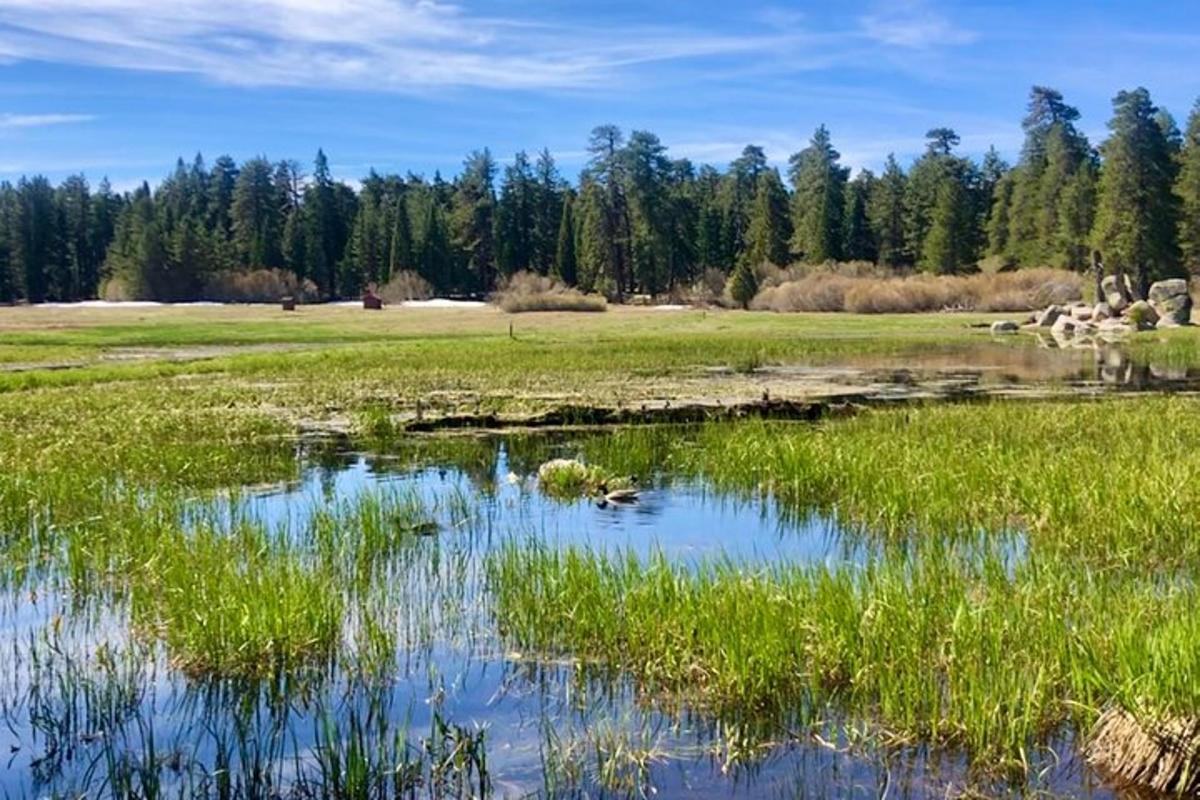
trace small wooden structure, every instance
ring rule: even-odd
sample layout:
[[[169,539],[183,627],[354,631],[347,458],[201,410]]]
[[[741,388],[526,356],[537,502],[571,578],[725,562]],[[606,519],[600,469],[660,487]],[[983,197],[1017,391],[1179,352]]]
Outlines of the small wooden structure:
[[[362,296],[363,308],[366,310],[382,310],[383,306],[383,301],[375,291],[373,287],[368,287]]]
[[[297,304],[295,297],[291,296],[284,296],[281,301],[281,306],[283,311],[295,311]]]

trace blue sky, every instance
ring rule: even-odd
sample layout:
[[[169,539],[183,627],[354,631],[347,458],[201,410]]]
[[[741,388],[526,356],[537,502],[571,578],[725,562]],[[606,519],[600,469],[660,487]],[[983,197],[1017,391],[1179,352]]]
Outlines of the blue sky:
[[[890,151],[907,160],[920,152],[926,129],[947,124],[963,136],[962,152],[979,155],[991,144],[1013,159],[1021,143],[1020,120],[1030,84],[1054,85],[1083,112],[1082,126],[1096,141],[1103,136],[1113,93],[1142,84],[1183,124],[1200,90],[1200,2],[1054,0],[986,3],[915,0],[773,3],[692,0],[688,2],[548,2],[544,0],[249,0],[0,0],[0,179],[41,172],[55,180],[82,171],[94,182],[106,174],[119,189],[165,176],[177,156],[230,154],[240,160],[259,153],[309,162],[318,145],[326,149],[337,177],[353,181],[369,169],[456,173],[466,151],[487,145],[503,161],[518,149],[551,148],[568,176],[577,173],[589,129],[604,122],[655,131],[675,155],[724,166],[748,141],[762,145],[777,164],[803,145],[817,124],[827,123],[847,165],[877,168]]]

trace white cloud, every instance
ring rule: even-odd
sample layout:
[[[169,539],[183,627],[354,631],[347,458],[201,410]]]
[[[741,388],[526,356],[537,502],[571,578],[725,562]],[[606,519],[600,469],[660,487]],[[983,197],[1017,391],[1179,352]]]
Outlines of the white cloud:
[[[91,121],[94,117],[90,115],[80,114],[22,114],[0,113],[0,129],[12,129],[31,128]]]
[[[794,30],[770,26],[748,33],[722,33],[674,28],[601,29],[563,26],[528,20],[485,17],[437,0],[157,0],[0,0],[0,58],[80,63],[110,67],[193,73],[234,84],[401,89],[459,85],[498,88],[578,88],[603,84],[631,65],[712,56],[784,52],[802,39]]]
[[[941,13],[922,0],[891,0],[876,7],[875,11],[859,18],[863,33],[872,39],[885,45],[913,49],[925,49],[938,45],[959,45],[971,43],[977,39],[976,33],[957,26]]]

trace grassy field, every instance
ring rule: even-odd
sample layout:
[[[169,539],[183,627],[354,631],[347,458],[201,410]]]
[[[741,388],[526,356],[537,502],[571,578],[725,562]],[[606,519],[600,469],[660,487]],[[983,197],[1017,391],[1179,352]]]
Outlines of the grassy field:
[[[576,659],[605,673],[630,676],[646,696],[698,707],[767,738],[822,722],[828,710],[872,724],[886,741],[958,747],[982,768],[1020,775],[1063,730],[1085,733],[1102,709],[1116,705],[1148,723],[1200,715],[1200,621],[1195,588],[1200,578],[1199,399],[1150,395],[1107,400],[935,405],[867,412],[814,425],[751,422],[623,431],[588,441],[585,459],[611,475],[668,475],[744,499],[770,499],[791,519],[823,514],[873,553],[861,566],[690,564],[512,542],[489,560],[488,587],[495,624],[512,646],[532,654]],[[540,410],[562,402],[616,404],[787,394],[788,383],[762,377],[761,367],[967,363],[981,356],[1016,365],[1038,353],[1031,336],[992,340],[978,315],[861,316],[613,309],[603,314],[506,315],[493,309],[364,312],[344,307],[305,308],[293,316],[271,308],[165,307],[141,309],[0,309],[0,578],[9,596],[60,591],[78,608],[122,607],[135,640],[163,646],[174,668],[194,679],[254,680],[327,670],[385,672],[397,647],[392,622],[405,601],[396,562],[428,519],[469,517],[469,498],[438,508],[406,494],[367,494],[351,504],[332,503],[299,529],[279,530],[214,514],[187,519],[243,487],[297,478],[296,434],[335,422],[355,437],[380,433],[378,422],[394,414]],[[1200,338],[1186,330],[1142,336],[1129,347],[1142,357],[1191,368],[1200,363]],[[448,458],[468,465],[475,456],[469,439],[443,445]]]

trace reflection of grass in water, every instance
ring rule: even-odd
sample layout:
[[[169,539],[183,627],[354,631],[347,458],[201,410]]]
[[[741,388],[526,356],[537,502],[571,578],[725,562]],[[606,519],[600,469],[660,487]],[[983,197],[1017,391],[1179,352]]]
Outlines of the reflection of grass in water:
[[[878,722],[893,740],[935,743],[965,748],[978,765],[1022,773],[1033,749],[1052,740],[1065,722],[1085,731],[1101,707],[1113,701],[1147,719],[1200,714],[1200,692],[1191,678],[1200,667],[1195,591],[1200,544],[1194,535],[1200,488],[1178,477],[1200,469],[1200,432],[1191,421],[1200,405],[1193,399],[1157,397],[1121,402],[954,406],[870,413],[817,426],[753,423],[707,426],[688,438],[669,430],[634,430],[584,442],[589,460],[615,470],[637,472],[656,462],[678,475],[702,477],[723,491],[776,498],[786,509],[827,513],[858,533],[891,543],[863,568],[780,566],[759,571],[734,564],[679,565],[578,551],[508,548],[490,561],[500,626],[520,647],[580,658],[629,673],[651,694],[687,699],[733,721],[756,717],[804,723],[827,703]],[[1013,553],[1013,532],[1024,539],[1024,550]]]

